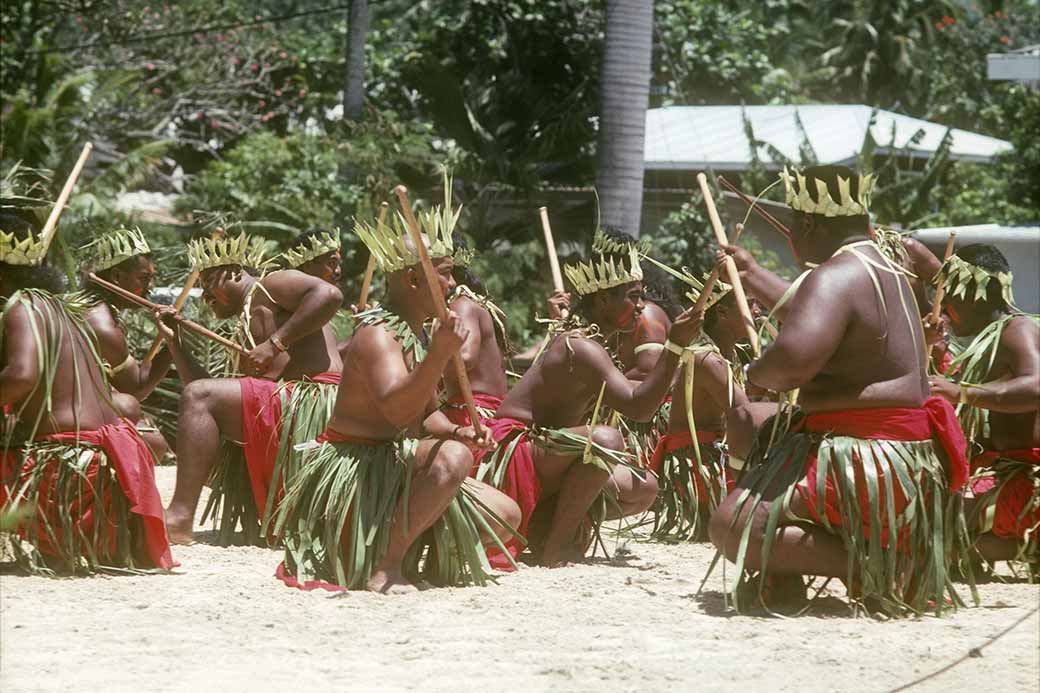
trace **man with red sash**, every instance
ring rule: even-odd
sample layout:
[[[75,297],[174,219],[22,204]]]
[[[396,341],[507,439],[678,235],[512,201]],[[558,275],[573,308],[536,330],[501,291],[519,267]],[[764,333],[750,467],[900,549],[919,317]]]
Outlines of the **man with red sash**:
[[[23,219],[5,214],[2,225],[11,232],[0,232],[0,304],[5,305],[0,332],[0,404],[4,412],[2,452],[4,478],[0,490],[0,511],[17,513],[27,505],[34,510],[16,526],[18,534],[32,549],[25,552],[20,544],[14,547],[20,564],[40,573],[167,569],[173,568],[150,451],[130,421],[123,419],[110,402],[111,386],[95,353],[86,317],[91,305],[80,296],[58,296],[43,287],[58,288],[52,269],[42,266],[47,242],[35,240]],[[15,228],[24,235],[17,239]]]
[[[960,248],[941,268],[936,281],[944,288],[944,306],[953,334],[952,357],[946,374],[955,380],[940,376],[931,377],[932,392],[958,406],[958,415],[973,447],[971,492],[975,497],[968,510],[969,527],[977,536],[975,547],[986,561],[1027,560],[1035,570],[1040,560],[1040,316],[1025,314],[1015,308],[1011,288],[1013,277],[1005,257],[993,245],[975,244]]]
[[[473,427],[452,425],[437,407],[437,389],[450,360],[469,335],[456,313],[450,312],[428,341],[423,324],[436,314],[436,303],[400,216],[394,216],[394,225],[357,223],[355,230],[387,277],[387,303],[356,314],[357,328],[346,352],[347,385],[339,388],[328,429],[307,447],[299,473],[292,479],[276,516],[275,530],[286,551],[276,574],[287,586],[303,589],[365,589],[385,594],[414,591],[419,581],[442,585],[484,584],[487,577],[483,547],[511,535],[520,519],[516,504],[500,492],[467,477],[472,465],[471,449],[491,444],[488,435],[478,438]],[[456,216],[446,204],[417,214],[440,289],[445,295],[454,287],[452,229]]]
[[[629,380],[616,365],[602,342],[621,329],[632,329],[642,309],[640,252],[633,244],[621,258],[598,254],[592,261],[564,268],[580,298],[579,312],[593,323],[585,326],[574,316],[555,324],[534,364],[507,394],[494,419],[487,424],[499,448],[478,458],[477,478],[488,481],[518,502],[522,515],[520,530],[540,552],[540,564],[554,568],[583,555],[588,543],[586,517],[598,497],[606,501],[598,519],[618,518],[646,510],[658,495],[655,477],[622,464],[631,457],[624,452],[625,442],[616,427],[587,424],[598,404],[639,421],[646,421],[657,411],[671,384],[683,349],[699,334],[701,316],[686,312],[673,323],[666,346],[650,374],[640,384]]]
[[[174,543],[191,542],[194,515],[201,489],[220,458],[222,439],[242,443],[252,496],[233,502],[255,504],[255,510],[239,521],[266,525],[282,492],[282,486],[297,469],[292,445],[314,437],[328,421],[342,364],[331,329],[327,325],[343,301],[339,290],[324,280],[288,268],[265,275],[255,273],[262,262],[248,236],[191,241],[188,254],[194,270],[199,271],[204,299],[220,319],[240,316],[240,341],[250,349],[238,367],[245,377],[213,378],[188,355],[174,329],[160,327],[182,378],[187,384],[182,394],[177,439],[178,465],[174,496],[166,510],[167,526]],[[257,527],[242,527],[249,532]]]
[[[868,206],[873,179],[841,166],[823,166],[782,174],[788,202],[798,222],[791,239],[800,261],[815,268],[803,275],[791,291],[743,252],[730,247],[749,293],[772,308],[787,294],[779,316],[783,322],[779,337],[748,370],[748,383],[779,392],[799,390],[800,412],[781,412],[761,427],[741,481],[709,521],[711,541],[741,570],[759,571],[758,580],[746,580],[734,596],[739,609],[761,600],[768,608],[788,599],[805,600],[803,574],[843,578],[852,598],[894,614],[919,613],[931,604],[943,608],[955,522],[947,504],[967,480],[966,446],[951,407],[943,399],[929,397],[924,358],[924,338],[914,297],[901,267],[883,255],[870,237]]]
[[[484,424],[493,417],[508,388],[505,369],[508,346],[504,323],[504,313],[487,298],[483,283],[467,267],[473,255],[457,233],[453,242],[456,248],[453,275],[456,286],[450,304],[452,309],[459,317],[468,331],[466,339],[460,351],[460,355],[466,367],[476,406]],[[443,411],[452,423],[461,427],[473,425],[461,396],[453,370],[448,369],[444,381],[447,398]]]
[[[708,519],[734,485],[734,474],[728,467],[729,456],[726,444],[726,424],[728,411],[747,405],[748,399],[742,387],[742,371],[738,366],[736,346],[747,332],[730,286],[717,282],[706,304],[704,333],[700,342],[692,347],[673,390],[668,430],[654,449],[649,467],[658,477],[661,490],[653,536],[699,541],[706,541]],[[701,292],[695,289],[687,296],[695,303]]]

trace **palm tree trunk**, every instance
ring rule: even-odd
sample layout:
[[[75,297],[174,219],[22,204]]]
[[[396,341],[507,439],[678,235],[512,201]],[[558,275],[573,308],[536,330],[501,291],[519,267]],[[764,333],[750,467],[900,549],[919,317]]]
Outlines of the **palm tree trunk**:
[[[368,0],[351,0],[348,12],[344,96],[343,95],[344,117],[349,120],[358,120],[362,113],[365,91],[365,44],[369,23]]]
[[[639,233],[643,192],[645,124],[651,74],[653,0],[606,0],[606,35],[601,87],[601,109],[599,121],[598,160],[596,183],[601,205],[601,223],[605,226],[615,226],[637,237]]]

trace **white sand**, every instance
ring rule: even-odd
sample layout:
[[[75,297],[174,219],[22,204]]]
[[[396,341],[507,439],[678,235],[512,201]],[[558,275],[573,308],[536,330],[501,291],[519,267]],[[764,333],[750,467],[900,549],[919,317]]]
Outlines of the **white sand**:
[[[982,605],[946,617],[887,622],[851,618],[837,600],[827,600],[808,615],[793,619],[744,617],[722,612],[721,575],[713,576],[701,597],[694,596],[714,552],[707,546],[630,542],[624,561],[598,562],[552,571],[529,567],[489,588],[441,589],[397,598],[353,592],[343,598],[288,589],[271,577],[281,554],[260,548],[175,547],[174,557],[182,563],[175,575],[56,580],[8,575],[0,576],[0,686],[5,691],[71,689],[200,690],[432,689],[643,690],[651,689],[884,691],[924,675],[969,652],[1038,605],[1038,588],[1024,583],[982,585]],[[1032,691],[1040,680],[1037,616],[1033,616],[982,653],[921,686],[920,690]],[[168,499],[175,470],[159,468],[159,485]]]

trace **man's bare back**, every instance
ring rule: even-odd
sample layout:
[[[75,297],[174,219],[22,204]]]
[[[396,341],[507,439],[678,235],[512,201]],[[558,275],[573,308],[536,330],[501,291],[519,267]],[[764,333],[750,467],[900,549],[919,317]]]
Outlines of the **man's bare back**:
[[[508,388],[504,366],[504,358],[496,336],[496,330],[494,321],[488,310],[466,295],[459,295],[451,304],[452,310],[458,314],[469,332],[461,350],[461,355],[466,367],[472,391],[500,397],[505,395]],[[452,371],[445,372],[445,384],[448,398],[456,397],[459,393],[457,382]]]
[[[877,297],[873,281],[861,261],[848,252],[842,252],[829,259],[808,275],[792,299],[778,340],[750,370],[750,380],[756,384],[780,391],[800,387],[800,403],[806,412],[879,407],[919,407],[928,396],[928,384],[924,367],[922,342],[914,298],[905,279],[883,270],[874,268],[884,299],[884,305]],[[875,263],[884,264],[884,259],[874,246],[862,245],[856,249]],[[767,364],[770,374],[764,381],[754,377]]]

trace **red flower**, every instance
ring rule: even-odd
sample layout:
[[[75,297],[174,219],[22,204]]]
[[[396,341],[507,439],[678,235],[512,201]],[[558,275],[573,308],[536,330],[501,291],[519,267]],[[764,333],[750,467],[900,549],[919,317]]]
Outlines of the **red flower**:
[[[258,103],[258,104],[260,108],[264,108],[266,106],[266,102],[264,99],[260,99]]]
[[[155,66],[153,63],[149,62],[145,64],[145,66],[146,70],[150,71],[154,71],[155,70]]]
[[[1000,42],[1006,45],[1010,43],[1010,38],[1007,36],[1001,36],[999,39]]]
[[[259,65],[255,63],[254,62],[251,66],[251,70],[255,72],[259,70]]]
[[[305,97],[306,93],[306,90],[302,89],[298,92],[299,97],[301,98]]]
[[[282,59],[286,59],[288,56],[286,52],[284,51],[283,51],[279,53],[279,57]]]
[[[955,19],[949,16],[943,16],[942,21],[943,23],[948,25],[952,25],[956,23]]]
[[[938,22],[934,25],[937,31],[938,29],[939,31],[943,30],[944,26],[945,25],[941,22]]]
[[[281,97],[282,96],[282,92],[280,89],[276,89],[273,94],[277,97]]]
[[[157,96],[161,95],[161,89],[157,87],[156,87],[151,90],[152,94]]]

